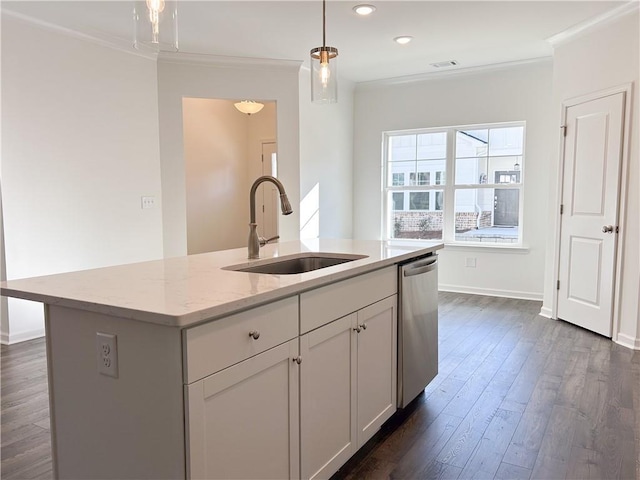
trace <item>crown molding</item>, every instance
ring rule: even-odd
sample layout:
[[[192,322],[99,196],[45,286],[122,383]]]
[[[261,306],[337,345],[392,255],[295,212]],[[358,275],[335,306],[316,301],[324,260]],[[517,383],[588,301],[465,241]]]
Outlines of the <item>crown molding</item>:
[[[20,21],[24,22],[42,29],[63,35],[114,50],[149,59],[155,60],[157,56],[155,53],[151,53],[135,49],[132,42],[126,42],[121,39],[101,34],[95,34],[91,35],[79,32],[75,30],[38,19],[13,11],[2,6],[1,12],[3,16],[7,16]]]
[[[379,87],[384,86],[391,86],[422,82],[457,76],[463,76],[472,75],[536,64],[552,63],[552,57],[542,57],[485,65],[447,70],[443,71],[427,72],[418,74],[375,80],[356,83],[356,89],[362,89]]]
[[[161,52],[158,56],[158,63],[164,63],[194,65],[204,65],[228,68],[242,68],[265,67],[299,70],[303,61],[296,60],[272,59],[266,58],[238,57],[218,55],[203,54],[183,52]]]
[[[237,57],[181,52],[162,52],[158,53],[147,50],[138,50],[133,47],[133,42],[127,42],[115,37],[111,37],[103,34],[88,34],[38,19],[7,9],[3,5],[1,14],[46,30],[97,45],[133,55],[164,63],[199,65],[206,65],[222,67],[243,67],[247,68],[256,67],[265,67],[291,69],[299,70],[303,61],[242,57]]]
[[[632,0],[624,4],[585,21],[575,25],[559,33],[547,38],[546,41],[554,47],[564,43],[589,32],[595,29],[603,26],[638,10],[640,4],[640,0]]]

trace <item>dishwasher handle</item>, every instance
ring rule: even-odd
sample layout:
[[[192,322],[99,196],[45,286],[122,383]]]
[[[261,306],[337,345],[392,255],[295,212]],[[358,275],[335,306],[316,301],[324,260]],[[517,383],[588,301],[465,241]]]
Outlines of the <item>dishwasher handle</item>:
[[[437,269],[437,257],[433,257],[423,261],[418,261],[407,265],[403,267],[403,276],[406,277],[417,275],[433,271]]]

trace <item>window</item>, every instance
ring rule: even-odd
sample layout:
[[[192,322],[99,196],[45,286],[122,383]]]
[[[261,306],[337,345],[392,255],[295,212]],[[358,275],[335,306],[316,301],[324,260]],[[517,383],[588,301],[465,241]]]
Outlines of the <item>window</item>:
[[[418,173],[411,172],[409,176],[410,180],[410,185],[430,185],[430,172],[416,172]]]
[[[440,128],[385,133],[384,165],[386,170],[384,223],[386,238],[427,239],[442,239],[448,243],[521,244],[524,149],[525,122]]]
[[[392,182],[393,186],[400,186],[404,185],[404,173],[394,173]]]
[[[410,210],[429,210],[429,192],[410,192],[409,196],[410,200]]]
[[[393,205],[393,207],[392,205],[393,210],[404,210],[404,198],[405,194],[402,192],[394,192],[392,195]]]

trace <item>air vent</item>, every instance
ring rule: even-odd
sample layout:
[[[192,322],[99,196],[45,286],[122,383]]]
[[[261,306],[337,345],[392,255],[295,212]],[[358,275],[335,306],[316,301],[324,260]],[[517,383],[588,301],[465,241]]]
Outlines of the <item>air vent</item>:
[[[458,65],[458,62],[453,60],[451,61],[446,61],[429,64],[432,66],[437,68],[450,67]]]

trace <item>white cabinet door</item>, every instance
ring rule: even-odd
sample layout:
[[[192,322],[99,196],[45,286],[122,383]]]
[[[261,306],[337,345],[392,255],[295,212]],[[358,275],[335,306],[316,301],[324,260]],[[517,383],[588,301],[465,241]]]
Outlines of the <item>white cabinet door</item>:
[[[394,295],[306,334],[300,337],[301,367],[301,475],[303,479],[329,478],[368,440],[377,432],[382,424],[396,412],[397,320],[397,297]]]
[[[397,331],[397,297],[394,295],[357,312],[357,327],[356,331],[357,343],[357,445],[358,449],[376,433],[384,422],[391,417],[396,410],[397,386],[396,382],[397,368],[397,343],[396,339]]]
[[[187,474],[189,478],[226,479],[274,479],[297,478],[299,474],[299,365],[294,360],[298,355],[298,340],[294,339],[205,378],[185,387],[187,438]]]
[[[328,478],[340,468],[356,451],[356,433],[355,412],[356,392],[353,386],[356,374],[356,338],[353,330],[356,326],[357,314],[351,314],[310,332],[300,337],[301,373],[301,405],[300,409],[301,445],[301,476],[305,479]]]

